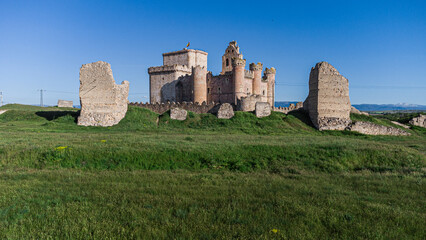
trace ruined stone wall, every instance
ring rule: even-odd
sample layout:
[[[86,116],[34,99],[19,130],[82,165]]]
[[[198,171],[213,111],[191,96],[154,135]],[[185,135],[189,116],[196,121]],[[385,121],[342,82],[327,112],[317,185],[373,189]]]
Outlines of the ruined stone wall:
[[[420,116],[412,119],[408,122],[413,125],[422,127],[426,128],[426,115],[424,115],[420,114]]]
[[[136,106],[148,109],[159,114],[162,114],[167,111],[173,108],[177,108],[184,109],[188,111],[192,111],[192,112],[200,114],[201,113],[213,113],[217,111],[220,105],[219,103],[212,103],[208,104],[206,103],[198,104],[190,102],[174,103],[176,102],[160,103],[156,103],[152,104],[148,103],[141,103],[131,102],[133,103],[129,103],[129,105]]]
[[[250,112],[251,111],[255,111],[255,107],[257,102],[261,102],[261,96],[259,95],[249,95],[251,96],[242,97],[238,100],[237,105],[237,110],[240,111]]]
[[[58,100],[58,104],[57,105],[62,108],[62,107],[67,108],[73,108],[73,101],[62,100]]]
[[[308,112],[314,126],[320,130],[344,130],[350,123],[350,114],[351,106],[349,98],[349,93],[348,80],[339,74],[339,73],[333,66],[326,62],[319,62],[311,71],[309,81],[309,94],[304,103],[304,109]]]
[[[273,111],[280,112],[287,114],[292,111],[295,110],[299,109],[303,109],[303,102],[298,102],[296,105],[292,104],[289,105],[289,107],[272,107]]]
[[[350,126],[350,130],[364,134],[371,135],[385,135],[402,136],[406,136],[411,135],[411,134],[402,130],[398,128],[393,127],[389,127],[375,124],[370,122],[365,122],[359,121],[354,123]]]
[[[81,108],[81,112],[78,121],[78,125],[89,126],[111,126],[117,124],[125,115],[127,111],[128,100],[129,82],[123,81],[121,85],[117,85],[114,80],[110,64],[100,61],[82,65],[80,72],[80,87],[79,92]]]

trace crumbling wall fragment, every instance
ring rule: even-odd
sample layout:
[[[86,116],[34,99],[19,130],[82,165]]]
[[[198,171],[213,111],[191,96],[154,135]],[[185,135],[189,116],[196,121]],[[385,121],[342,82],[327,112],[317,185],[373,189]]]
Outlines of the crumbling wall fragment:
[[[320,130],[343,130],[347,128],[351,122],[350,117],[351,106],[349,98],[349,93],[348,80],[340,74],[333,66],[326,62],[321,62],[311,69],[309,81],[309,94],[304,103],[303,104],[303,108],[307,111],[314,126]]]
[[[219,109],[217,113],[217,117],[220,119],[229,119],[233,117],[234,115],[234,113],[232,105],[228,103],[223,103],[219,108]]]
[[[181,121],[186,120],[187,116],[187,111],[183,109],[179,108],[172,108],[170,111],[170,118],[175,120],[179,120]]]
[[[80,96],[81,112],[78,121],[78,125],[89,126],[112,126],[118,124],[125,116],[128,106],[128,101],[129,81],[123,81],[121,85],[117,85],[114,80],[110,64],[102,61],[92,63],[83,65],[80,69]]]
[[[406,136],[411,135],[411,134],[398,128],[379,125],[369,122],[358,121],[350,125],[350,130],[364,134],[371,135],[385,135],[402,136]]]
[[[262,102],[261,95],[249,95],[251,96],[242,97],[238,100],[237,105],[237,110],[240,111],[250,112],[255,111],[255,107],[257,102]]]
[[[58,107],[69,108],[73,108],[73,101],[62,100],[58,100],[58,104],[57,102]]]
[[[269,116],[271,113],[271,107],[268,102],[257,102],[255,105],[255,111],[256,117],[260,118],[263,117]]]
[[[420,116],[412,119],[408,122],[412,125],[423,127],[426,128],[426,115],[424,115],[420,114]]]

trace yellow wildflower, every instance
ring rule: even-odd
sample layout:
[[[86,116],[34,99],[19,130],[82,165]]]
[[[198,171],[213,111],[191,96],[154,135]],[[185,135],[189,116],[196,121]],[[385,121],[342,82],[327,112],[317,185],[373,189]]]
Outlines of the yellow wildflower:
[[[273,229],[270,231],[276,234],[278,231],[278,229]]]
[[[65,146],[58,146],[60,147],[56,147],[55,150],[60,151],[65,149],[69,147]]]
[[[105,143],[107,141],[105,140],[101,140],[102,143]]]

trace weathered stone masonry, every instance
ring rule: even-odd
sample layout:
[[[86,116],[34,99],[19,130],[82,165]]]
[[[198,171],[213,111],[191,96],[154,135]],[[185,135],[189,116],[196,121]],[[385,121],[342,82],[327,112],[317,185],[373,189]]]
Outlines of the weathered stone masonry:
[[[110,64],[100,61],[83,65],[80,70],[80,89],[79,93],[80,97],[81,111],[78,121],[78,125],[89,126],[111,126],[120,122],[120,120],[124,118],[128,107],[128,102],[129,82],[123,81],[121,85],[117,85],[114,80]]]
[[[348,81],[345,77],[341,76],[337,70],[333,66],[326,62],[321,62],[311,69],[309,80],[309,94],[304,103],[303,104],[303,108],[308,112],[312,122],[315,127],[320,130],[344,130],[351,124],[350,116],[351,106],[349,98],[349,87]]]

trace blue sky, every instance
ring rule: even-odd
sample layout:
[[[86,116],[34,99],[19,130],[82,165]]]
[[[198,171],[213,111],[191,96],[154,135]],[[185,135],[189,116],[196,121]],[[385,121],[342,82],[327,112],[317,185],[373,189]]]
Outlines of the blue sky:
[[[221,57],[229,41],[236,40],[247,62],[263,62],[265,67],[275,67],[277,71],[276,100],[301,101],[307,97],[309,71],[318,61],[327,61],[337,68],[342,75],[349,79],[351,100],[352,104],[369,103],[405,103],[426,104],[426,1],[326,1],[123,1],[69,1],[63,0],[43,1],[0,0],[0,88],[7,103],[37,104],[39,100],[39,89],[46,89],[44,103],[52,105],[59,99],[72,100],[78,104],[79,70],[82,64],[103,60],[110,63],[117,83],[127,79],[130,83],[130,101],[146,101],[149,94],[149,79],[147,67],[162,65],[162,53],[183,49],[189,40],[192,48],[207,51],[209,70],[218,75],[221,69]]]

